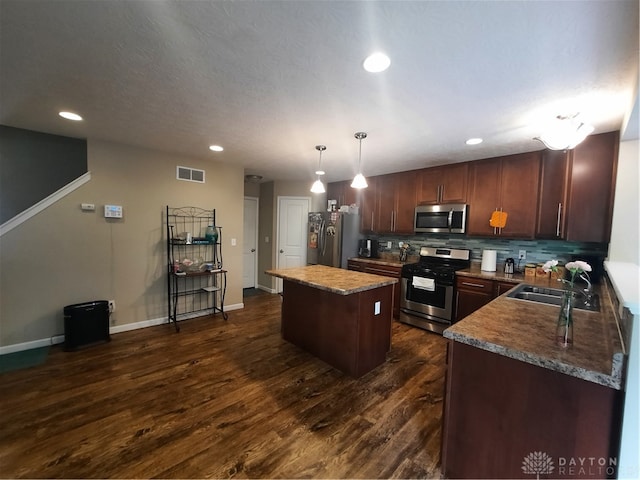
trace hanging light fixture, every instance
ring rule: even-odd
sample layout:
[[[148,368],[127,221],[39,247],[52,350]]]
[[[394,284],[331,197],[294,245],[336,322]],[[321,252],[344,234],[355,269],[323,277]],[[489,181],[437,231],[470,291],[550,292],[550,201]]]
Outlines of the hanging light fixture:
[[[311,193],[325,193],[325,188],[321,180],[320,181],[320,176],[326,174],[321,168],[321,163],[322,151],[326,150],[326,146],[322,145],[315,145],[315,149],[319,151],[319,155],[318,170],[315,172],[317,176],[316,180],[313,184],[311,188]]]
[[[572,149],[584,140],[587,136],[593,132],[594,127],[586,124],[577,119],[578,113],[571,116],[566,116],[558,115],[553,124],[547,130],[547,131],[538,137],[534,137],[535,140],[540,140],[549,150],[567,150]]]
[[[351,183],[351,187],[358,189],[367,188],[368,186],[366,179],[361,172],[361,149],[362,139],[366,138],[367,134],[364,132],[358,132],[353,136],[359,140],[359,149],[358,168],[358,172]]]

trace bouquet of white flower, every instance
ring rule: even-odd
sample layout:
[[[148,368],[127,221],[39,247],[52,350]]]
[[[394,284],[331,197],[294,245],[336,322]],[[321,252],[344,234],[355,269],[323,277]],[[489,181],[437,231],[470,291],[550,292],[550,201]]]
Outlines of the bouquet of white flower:
[[[589,277],[587,272],[591,272],[592,270],[591,266],[586,262],[578,260],[566,264],[565,268],[571,273],[570,280],[558,279],[564,283],[568,284],[571,289],[573,289],[576,276],[586,281],[590,285]],[[558,260],[548,260],[543,266],[544,272],[557,271]]]

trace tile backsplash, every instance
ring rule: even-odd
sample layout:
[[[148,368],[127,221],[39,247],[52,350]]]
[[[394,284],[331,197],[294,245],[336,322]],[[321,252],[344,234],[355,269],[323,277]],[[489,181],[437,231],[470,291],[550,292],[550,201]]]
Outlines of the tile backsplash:
[[[444,246],[471,250],[471,261],[480,262],[482,257],[482,250],[487,249],[497,250],[497,265],[503,264],[506,259],[510,257],[515,259],[517,266],[519,250],[526,250],[526,260],[521,263],[540,263],[552,259],[566,262],[572,260],[574,256],[597,257],[605,258],[608,251],[608,244],[576,242],[570,242],[558,240],[515,240],[479,237],[469,237],[462,235],[435,235],[429,236],[425,235],[403,236],[379,235],[370,238],[378,238],[380,245],[380,251],[384,252],[399,253],[399,241],[409,243],[411,247],[410,254],[418,254],[421,246],[430,246],[437,247]],[[385,248],[389,241],[393,243],[391,249]]]

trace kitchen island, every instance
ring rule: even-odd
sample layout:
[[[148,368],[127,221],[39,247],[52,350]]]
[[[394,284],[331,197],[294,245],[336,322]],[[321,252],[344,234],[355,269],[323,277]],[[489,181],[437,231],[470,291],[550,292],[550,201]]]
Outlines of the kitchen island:
[[[574,311],[574,346],[569,349],[557,347],[554,339],[559,307],[501,296],[445,330],[444,336],[449,339],[447,382],[443,431],[442,472],[446,478],[533,478],[540,474],[550,478],[613,478],[616,474],[625,356],[624,344],[613,308],[608,284],[605,278],[596,291],[600,297],[600,312]],[[548,281],[547,286],[557,288],[557,282]],[[539,286],[546,281],[537,279],[533,282]]]
[[[391,328],[393,304],[393,286],[398,279],[319,265],[270,270],[264,273],[283,279],[283,293],[281,334],[283,339],[300,347],[341,371],[356,378],[361,377],[386,361],[386,355],[391,345]]]

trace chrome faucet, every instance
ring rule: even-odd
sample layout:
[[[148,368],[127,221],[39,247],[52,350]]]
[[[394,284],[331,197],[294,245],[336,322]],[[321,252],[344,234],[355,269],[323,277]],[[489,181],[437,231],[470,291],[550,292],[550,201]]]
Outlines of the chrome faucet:
[[[588,273],[583,271],[580,275],[580,278],[586,282],[587,286],[587,287],[583,289],[583,290],[585,297],[585,306],[590,306],[592,302],[593,297],[592,286]]]

